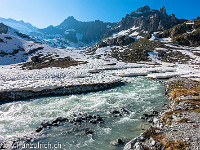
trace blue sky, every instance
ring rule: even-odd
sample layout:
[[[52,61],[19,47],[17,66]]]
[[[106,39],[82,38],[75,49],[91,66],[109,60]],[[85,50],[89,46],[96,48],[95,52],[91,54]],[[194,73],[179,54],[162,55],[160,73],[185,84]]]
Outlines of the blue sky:
[[[165,6],[168,14],[174,13],[178,18],[183,18],[190,19],[195,18],[200,15],[200,10],[199,8],[200,4],[200,0],[0,0],[0,17],[7,18],[12,18],[18,20],[24,20],[25,22],[29,22],[35,26],[42,28],[46,27],[50,25],[57,25],[61,23],[65,19],[69,16],[74,16],[77,20],[84,21],[90,21],[98,19],[104,21],[115,22],[120,21],[122,17],[123,17],[128,13],[130,13],[140,7],[145,5],[149,5],[153,9],[158,9],[163,6]]]

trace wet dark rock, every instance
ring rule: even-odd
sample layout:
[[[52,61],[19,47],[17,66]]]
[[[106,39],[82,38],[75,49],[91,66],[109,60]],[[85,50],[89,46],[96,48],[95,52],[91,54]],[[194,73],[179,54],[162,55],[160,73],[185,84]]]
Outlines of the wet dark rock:
[[[97,124],[97,120],[90,120],[89,123],[93,124]]]
[[[52,123],[52,126],[57,126],[61,123],[59,121],[55,123]]]
[[[120,111],[116,110],[114,110],[113,109],[112,114],[120,114]]]
[[[120,109],[121,113],[126,114],[130,114],[129,111],[124,108],[122,108]]]
[[[73,120],[69,120],[69,123],[73,123],[74,121]]]
[[[63,117],[59,117],[52,121],[52,124],[55,124],[59,122],[67,121],[68,119]]]
[[[127,141],[127,139],[125,138],[120,138],[114,141],[110,142],[111,145],[116,146],[124,145]]]
[[[5,149],[4,144],[5,143],[0,143],[0,149]]]
[[[92,115],[88,115],[87,117],[91,119],[92,117]]]
[[[146,114],[143,114],[144,117],[148,117],[150,115]]]
[[[98,117],[95,115],[91,116],[95,119]]]
[[[73,116],[76,117],[77,117],[77,114],[74,113]]]
[[[82,117],[83,122],[84,121],[88,119],[86,117]]]
[[[153,110],[151,114],[143,114],[140,118],[147,121],[147,122],[152,123],[153,123],[153,120],[155,116],[156,118],[159,114],[159,112],[155,110]]]
[[[51,125],[53,124],[48,121],[43,121],[41,124],[42,127],[46,128],[50,126],[53,126]]]
[[[37,130],[36,131],[37,133],[42,131],[43,129],[43,127],[39,127],[35,129]]]
[[[59,117],[55,120],[59,121],[63,122],[61,121],[66,121],[68,119],[63,117]]]
[[[84,132],[86,135],[91,134],[93,134],[95,132],[90,129],[85,129]]]
[[[124,108],[120,108],[120,110],[112,110],[111,112],[114,118],[115,117],[119,117],[125,115],[130,114],[129,111]]]
[[[123,115],[121,114],[113,114],[113,117],[121,117]]]
[[[99,116],[97,116],[96,120],[99,121],[103,121],[103,119]]]
[[[86,115],[86,120],[88,121],[92,119],[93,118],[92,115],[88,115],[87,117]]]
[[[147,122],[152,123],[153,123],[153,118],[151,118],[153,117],[149,118],[148,117]]]
[[[30,137],[26,137],[24,141],[26,142],[30,142],[34,139]]]
[[[12,146],[12,147],[16,147],[17,149],[18,143],[17,141],[13,141]]]
[[[73,121],[78,122],[82,122],[82,117],[75,117],[73,120]]]
[[[152,112],[153,115],[158,115],[160,113],[158,111],[154,110]]]

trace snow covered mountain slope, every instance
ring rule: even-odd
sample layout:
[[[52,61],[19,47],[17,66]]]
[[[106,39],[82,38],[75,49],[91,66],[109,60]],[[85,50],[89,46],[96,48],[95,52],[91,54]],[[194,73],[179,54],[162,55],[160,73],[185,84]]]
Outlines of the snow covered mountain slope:
[[[28,36],[18,32],[14,29],[7,26],[3,24],[0,24],[0,65],[4,65],[15,64],[27,61],[31,61],[31,58],[36,55],[40,55],[40,57],[50,57],[49,59],[58,58],[56,57],[63,58],[68,57],[67,53],[63,53],[62,50],[59,50],[46,45],[41,43],[37,43],[31,40]]]
[[[36,41],[44,43],[50,46],[55,48],[59,47],[64,48],[69,46],[74,47],[81,47],[94,44],[95,43],[102,39],[105,33],[117,24],[113,23],[109,23],[103,22],[99,20],[88,22],[84,22],[76,20],[74,17],[68,17],[67,19],[63,21],[60,25],[56,26],[52,26],[52,25],[46,28],[42,29],[39,30],[30,34]]]
[[[9,18],[10,19],[1,18],[0,16],[0,23],[4,23],[6,25],[11,27],[24,34],[30,35],[28,34],[30,33],[38,30],[38,28],[33,26],[29,23],[25,23],[25,22],[21,20],[22,21],[17,21],[13,19]]]

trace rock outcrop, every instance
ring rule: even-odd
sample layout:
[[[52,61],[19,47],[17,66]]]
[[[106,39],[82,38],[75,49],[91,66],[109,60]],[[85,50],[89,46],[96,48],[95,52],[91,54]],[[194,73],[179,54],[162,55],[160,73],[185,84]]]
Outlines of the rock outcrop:
[[[174,44],[182,45],[187,46],[199,46],[200,44],[200,20],[198,17],[195,19],[193,19],[181,24],[175,26],[168,30],[163,31],[162,33],[158,33],[157,36],[159,38],[166,38],[171,37]]]
[[[105,36],[106,38],[114,33],[115,33],[119,32],[123,30],[126,30],[134,26],[139,28],[140,31],[145,31],[149,32],[162,31],[170,28],[187,20],[183,19],[177,19],[174,14],[168,15],[166,12],[166,11],[165,7],[163,7],[158,10],[153,9],[153,10],[148,6],[147,5],[145,6],[140,8],[130,14],[128,14],[118,23],[118,27],[114,28],[113,28],[106,33]]]
[[[135,40],[135,39],[131,37],[127,36],[121,36],[116,38],[105,40],[106,41],[101,41],[95,45],[97,46],[95,47],[100,48],[110,46],[125,46],[130,44],[136,41]]]

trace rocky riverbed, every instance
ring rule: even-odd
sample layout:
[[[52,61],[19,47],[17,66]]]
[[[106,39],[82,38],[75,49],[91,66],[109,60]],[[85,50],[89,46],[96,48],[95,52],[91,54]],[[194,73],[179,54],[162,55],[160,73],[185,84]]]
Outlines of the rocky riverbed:
[[[100,149],[104,146],[106,150],[123,149],[124,144],[134,137],[138,136],[143,130],[147,128],[148,124],[139,118],[144,113],[148,113],[155,108],[161,110],[162,105],[166,102],[167,98],[165,95],[165,87],[162,83],[142,77],[124,77],[125,84],[122,86],[118,86],[106,90],[95,92],[62,96],[44,97],[32,98],[25,101],[14,101],[1,104],[0,111],[1,118],[0,135],[1,142],[4,147],[16,145],[17,146],[22,146],[27,143],[28,144],[47,143],[49,142],[53,144],[58,141],[62,144],[62,148],[70,149],[74,150],[79,149]]]
[[[176,149],[181,150],[188,149],[195,150],[200,149],[200,96],[199,98],[200,90],[200,83],[196,81],[183,78],[173,78],[168,81],[167,86],[167,93],[170,98],[170,103],[163,112],[161,112],[158,116],[154,116],[152,120],[153,124],[150,128],[145,131],[138,137],[130,141],[124,148],[124,150],[128,150],[135,149],[133,150],[156,149],[156,150],[163,149]]]

